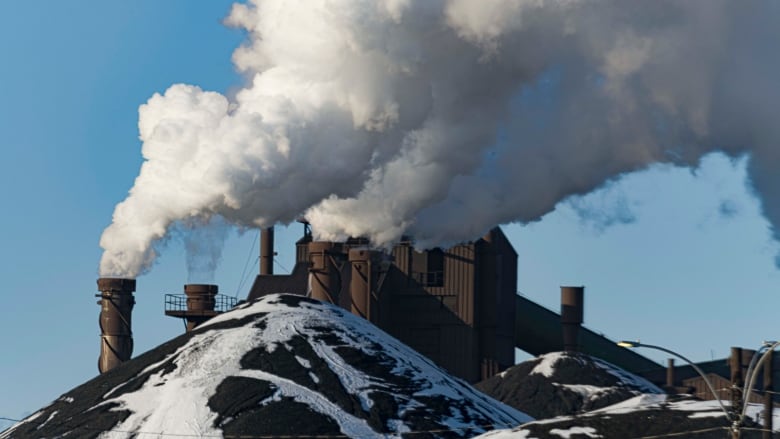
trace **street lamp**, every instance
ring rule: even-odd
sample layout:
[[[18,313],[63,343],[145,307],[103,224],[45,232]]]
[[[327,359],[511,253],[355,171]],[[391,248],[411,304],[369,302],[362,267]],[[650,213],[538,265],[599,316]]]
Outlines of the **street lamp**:
[[[690,360],[680,354],[659,346],[644,344],[637,341],[619,341],[616,345],[627,348],[634,348],[641,347],[659,350],[675,356],[683,360],[695,370],[702,378],[728,420],[735,421],[730,413],[726,410],[713,386],[702,370]]]
[[[743,395],[743,405],[739,420],[741,422],[745,417],[751,392],[755,383],[757,373],[765,361],[769,358],[776,347],[780,346],[780,342],[776,341],[765,341],[760,348],[756,352],[753,357],[746,373],[746,382],[747,386]],[[766,350],[756,363],[756,360],[763,349],[767,349]]]

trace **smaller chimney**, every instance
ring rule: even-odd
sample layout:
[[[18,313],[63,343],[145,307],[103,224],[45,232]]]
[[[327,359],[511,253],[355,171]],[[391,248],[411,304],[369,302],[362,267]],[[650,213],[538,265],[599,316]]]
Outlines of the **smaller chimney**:
[[[186,332],[190,332],[206,321],[217,315],[232,309],[236,304],[236,298],[222,295],[218,295],[218,286],[213,284],[186,284],[184,287],[184,295],[178,294],[165,294],[165,315],[183,319],[186,326]]]
[[[564,351],[580,351],[580,327],[583,322],[584,308],[584,286],[575,287],[569,286],[561,286],[561,319]]]
[[[669,388],[675,388],[675,360],[672,358],[668,358],[667,362],[666,379],[666,386]]]
[[[273,265],[275,253],[274,252],[274,226],[265,228],[261,229],[260,246],[260,275],[273,275]]]
[[[101,306],[99,321],[101,332],[101,350],[97,366],[101,374],[110,370],[131,358],[133,347],[131,320],[132,309],[135,303],[133,293],[136,287],[135,279],[115,278],[99,278],[97,282],[98,290],[102,293],[95,296],[101,299],[96,303]]]
[[[218,292],[218,286],[211,284],[188,284],[184,286],[184,291],[186,296],[187,310],[184,317],[186,321],[186,328],[187,332],[191,331],[199,325],[217,314],[215,310],[216,300],[216,296]]]

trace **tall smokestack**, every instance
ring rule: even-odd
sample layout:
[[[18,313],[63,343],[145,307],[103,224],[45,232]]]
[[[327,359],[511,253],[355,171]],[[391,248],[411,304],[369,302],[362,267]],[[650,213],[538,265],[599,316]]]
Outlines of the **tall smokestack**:
[[[308,244],[309,254],[309,259],[311,264],[310,273],[311,297],[315,299],[339,305],[339,295],[340,286],[338,269],[334,265],[334,251],[335,243],[324,241],[315,241]]]
[[[273,275],[274,246],[274,226],[271,227],[263,228],[261,231],[260,246],[260,275]]]
[[[584,286],[575,287],[569,286],[561,286],[561,319],[564,351],[579,351],[579,339],[580,327],[583,322],[584,308]]]
[[[97,302],[101,307],[99,322],[101,333],[101,351],[97,367],[102,374],[131,358],[133,347],[131,324],[131,314],[135,301],[133,295],[137,283],[134,279],[118,278],[101,278],[97,280],[98,290],[102,293],[95,296],[101,299]]]

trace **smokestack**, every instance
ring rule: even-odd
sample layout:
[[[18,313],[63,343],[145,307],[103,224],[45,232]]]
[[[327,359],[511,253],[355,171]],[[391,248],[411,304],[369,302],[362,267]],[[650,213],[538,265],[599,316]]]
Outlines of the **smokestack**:
[[[215,298],[218,292],[218,286],[211,284],[188,284],[184,286],[187,305],[187,311],[184,317],[187,322],[186,329],[188,333],[199,325],[217,314],[215,310],[216,300]]]
[[[274,245],[274,226],[271,227],[263,228],[261,231],[260,246],[260,275],[273,275]]]
[[[561,286],[561,319],[563,338],[563,345],[564,351],[579,351],[579,333],[580,327],[583,321],[584,307],[584,286],[574,287],[568,286]]]
[[[310,273],[311,297],[315,299],[339,305],[340,275],[334,263],[334,251],[335,243],[324,241],[309,242],[308,248],[309,250],[309,260],[311,264]]]
[[[131,358],[133,347],[131,324],[131,314],[135,301],[133,296],[136,286],[135,279],[118,278],[101,278],[97,279],[98,290],[102,293],[95,296],[101,299],[97,302],[101,307],[99,322],[101,333],[101,349],[98,365],[99,373],[104,373]]]

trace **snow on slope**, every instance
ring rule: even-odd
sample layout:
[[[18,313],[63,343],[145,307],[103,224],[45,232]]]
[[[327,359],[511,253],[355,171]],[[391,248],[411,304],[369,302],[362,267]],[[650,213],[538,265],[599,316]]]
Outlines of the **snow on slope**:
[[[690,398],[672,399],[667,395],[651,394],[643,394],[611,406],[573,416],[563,416],[531,422],[512,429],[497,430],[481,435],[474,439],[536,439],[565,437],[576,433],[583,437],[619,438],[691,433],[691,437],[702,438],[718,438],[725,437],[726,429],[730,424],[717,402],[713,400],[703,401]],[[758,423],[763,406],[759,404],[750,404],[747,411],[748,418]],[[780,432],[780,409],[775,409],[773,417],[774,432]],[[731,402],[723,401],[728,410]],[[701,431],[693,436],[692,431]]]
[[[224,435],[315,434],[340,434],[360,438],[400,437],[405,432],[434,431],[433,437],[469,437],[491,429],[513,427],[532,418],[489,398],[459,379],[453,378],[424,357],[367,322],[342,309],[298,296],[270,295],[212,319],[192,333],[179,337],[75,389],[39,413],[38,420],[47,419],[45,426],[32,421],[0,434],[0,439],[57,436],[113,438],[158,433],[220,437]]]
[[[645,379],[624,370],[601,359],[583,354],[568,352],[553,352],[536,357],[539,362],[531,371],[530,374],[540,374],[548,378],[553,378],[557,375],[558,367],[561,363],[568,361],[575,361],[584,367],[595,367],[615,377],[617,381],[612,385],[628,387],[640,391],[648,393],[662,393],[662,390]]]

